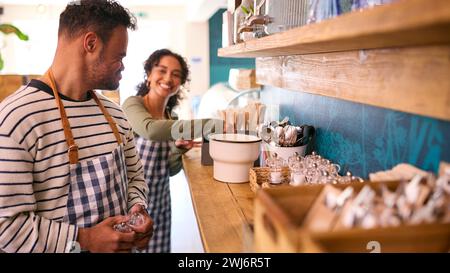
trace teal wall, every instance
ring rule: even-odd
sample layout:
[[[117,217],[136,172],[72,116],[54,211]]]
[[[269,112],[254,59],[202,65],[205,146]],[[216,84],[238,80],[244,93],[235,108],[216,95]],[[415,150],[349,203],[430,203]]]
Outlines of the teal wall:
[[[255,58],[223,58],[217,56],[217,50],[222,47],[222,13],[227,9],[219,9],[209,20],[209,38],[210,58],[209,56],[210,64],[210,86],[211,86],[219,82],[227,82],[230,68],[255,68]]]
[[[288,116],[293,124],[309,124],[315,126],[317,130],[315,149],[324,156],[340,164],[343,168],[343,172],[350,170],[355,174],[365,177],[372,172],[389,169],[401,162],[406,162],[425,170],[437,173],[440,160],[450,162],[450,122],[351,102],[327,97],[266,86],[261,94],[263,103],[270,105],[279,105],[281,118]]]
[[[367,177],[372,172],[389,169],[399,163],[406,162],[428,171],[437,172],[440,161],[450,161],[450,122],[400,112],[306,93],[265,86],[261,96],[262,101],[269,105],[279,105],[281,118],[288,115],[293,124],[309,124],[317,127],[317,136],[314,149],[324,156],[342,165],[342,173],[348,170],[359,176]],[[221,32],[222,14],[226,9],[222,9],[215,13],[209,21],[210,49],[210,85],[220,82],[228,81],[229,68],[255,68],[255,62],[253,58],[248,59],[234,58],[221,58],[217,56],[217,49],[221,47],[222,39]]]

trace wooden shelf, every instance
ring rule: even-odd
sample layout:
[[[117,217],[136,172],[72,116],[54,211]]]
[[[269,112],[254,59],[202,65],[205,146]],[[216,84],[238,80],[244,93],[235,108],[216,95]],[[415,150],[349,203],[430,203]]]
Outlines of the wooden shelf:
[[[359,12],[352,12],[319,23],[307,25],[262,38],[253,40],[218,50],[218,56],[223,57],[261,57],[295,55],[318,53],[394,47],[445,44],[450,43],[450,0],[404,0],[392,4],[369,9]]]
[[[287,89],[321,95],[409,113],[422,115],[450,121],[450,0],[400,0],[399,2],[358,12],[353,12],[315,24],[311,24],[266,37],[249,41],[226,48],[219,49],[218,55],[224,57],[256,57],[256,83]]]
[[[256,59],[256,77],[259,84],[272,86],[350,101],[450,121],[450,46],[446,45],[428,46],[380,49],[362,50],[301,55],[272,57],[261,57]]]

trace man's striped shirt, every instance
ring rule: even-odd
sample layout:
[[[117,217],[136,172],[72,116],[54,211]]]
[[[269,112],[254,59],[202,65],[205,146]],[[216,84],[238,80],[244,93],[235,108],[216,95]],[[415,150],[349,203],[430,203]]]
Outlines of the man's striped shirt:
[[[57,105],[50,87],[38,80],[33,80],[26,86],[21,88],[0,103],[0,250],[8,252],[64,252],[68,243],[77,239],[77,227],[61,221],[66,212],[69,188],[69,167],[68,150]],[[74,101],[61,95],[66,111],[75,141],[79,148],[79,161],[91,160],[111,153],[118,145],[113,133],[106,119],[93,98],[82,101]],[[128,208],[137,203],[146,204],[148,188],[144,180],[140,159],[136,151],[131,127],[120,107],[102,96],[97,95],[115,121],[124,144],[128,178]]]

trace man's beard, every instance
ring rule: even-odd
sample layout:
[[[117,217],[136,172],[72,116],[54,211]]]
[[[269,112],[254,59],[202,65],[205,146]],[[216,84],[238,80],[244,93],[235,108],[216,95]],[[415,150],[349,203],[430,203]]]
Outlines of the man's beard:
[[[88,68],[88,81],[94,86],[93,89],[108,90],[115,90],[119,88],[119,82],[115,79],[121,72],[120,70],[116,72],[112,73],[108,71],[108,67],[104,64],[103,60],[103,56],[101,53],[99,60],[92,65],[92,66]]]
[[[96,89],[105,90],[117,90],[119,86],[119,82],[117,81],[116,80],[116,75],[105,75],[105,73],[101,73],[99,70],[100,73],[98,73],[99,77],[97,77],[97,80]],[[116,72],[119,73],[121,72]]]

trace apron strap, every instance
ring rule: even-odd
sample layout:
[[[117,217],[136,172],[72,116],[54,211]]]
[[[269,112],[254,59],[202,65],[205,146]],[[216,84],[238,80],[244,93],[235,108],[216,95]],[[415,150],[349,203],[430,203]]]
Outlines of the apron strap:
[[[50,68],[45,75],[48,79],[50,83],[56,102],[58,108],[61,116],[62,125],[64,130],[65,138],[68,146],[69,160],[70,164],[74,164],[78,163],[78,147],[74,140],[73,136],[64,106],[57,91],[53,74]]]
[[[48,69],[44,76],[48,79],[51,88],[55,97],[56,103],[60,113],[63,128],[67,144],[69,148],[68,151],[70,164],[77,164],[79,159],[78,154],[78,146],[75,142],[73,136],[68,118],[63,104],[61,100],[58,92],[56,88],[54,77],[51,69]],[[92,96],[100,108],[102,112],[107,120],[110,126],[119,145],[122,144],[122,141],[116,125],[111,116],[107,111],[96,95],[95,92],[91,91]]]
[[[91,94],[94,99],[100,108],[108,122],[110,126],[119,145],[122,144],[122,140],[118,131],[117,126],[113,119],[109,113],[105,108],[104,106],[98,98],[95,92],[91,90]]]

